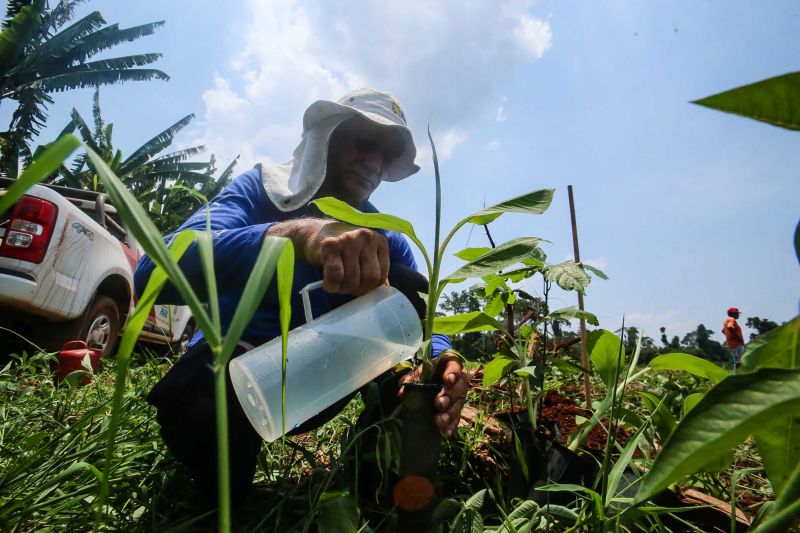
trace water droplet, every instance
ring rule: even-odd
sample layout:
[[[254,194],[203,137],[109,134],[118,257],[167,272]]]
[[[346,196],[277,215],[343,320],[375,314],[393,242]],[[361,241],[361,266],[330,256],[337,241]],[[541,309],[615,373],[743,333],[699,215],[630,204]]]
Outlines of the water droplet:
[[[249,392],[246,396],[248,401],[252,407],[255,407],[256,405],[256,401],[254,396],[250,393]]]

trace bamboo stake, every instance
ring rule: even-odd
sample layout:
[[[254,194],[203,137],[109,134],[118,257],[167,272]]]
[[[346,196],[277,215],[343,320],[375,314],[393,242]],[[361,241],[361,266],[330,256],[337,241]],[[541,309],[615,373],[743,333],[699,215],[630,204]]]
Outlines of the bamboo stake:
[[[581,351],[582,355],[582,363],[584,370],[583,378],[584,384],[584,391],[587,409],[591,409],[591,396],[589,376],[590,366],[590,362],[587,350],[586,322],[584,318],[580,318]],[[574,254],[575,262],[580,263],[580,255],[578,242],[576,218],[572,185],[568,185],[568,190],[570,213]],[[578,292],[578,304],[580,312],[584,310],[584,300],[582,292]]]

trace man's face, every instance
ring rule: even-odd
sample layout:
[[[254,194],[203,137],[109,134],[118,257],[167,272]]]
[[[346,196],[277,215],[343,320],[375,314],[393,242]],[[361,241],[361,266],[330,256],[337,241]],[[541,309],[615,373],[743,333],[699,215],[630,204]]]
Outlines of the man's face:
[[[356,205],[369,197],[381,182],[381,172],[403,152],[403,142],[400,133],[393,128],[380,126],[359,116],[354,116],[340,124],[333,132],[329,140],[327,165],[325,181],[321,189],[322,194],[336,197],[352,205]]]

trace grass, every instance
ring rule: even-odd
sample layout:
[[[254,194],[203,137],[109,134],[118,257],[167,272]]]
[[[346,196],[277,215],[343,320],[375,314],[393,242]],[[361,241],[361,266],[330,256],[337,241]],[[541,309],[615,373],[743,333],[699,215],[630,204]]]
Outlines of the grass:
[[[0,528],[11,531],[90,530],[105,451],[105,439],[114,388],[115,360],[105,360],[91,384],[81,387],[64,384],[56,387],[51,370],[52,354],[40,353],[13,357],[0,374]],[[312,433],[263,446],[254,491],[233,513],[233,529],[247,531],[319,531],[328,514],[343,510],[345,501],[358,505],[356,517],[372,531],[392,531],[396,521],[389,501],[352,497],[353,484],[341,460],[351,439],[363,402],[359,399],[350,403],[337,418]],[[176,531],[212,529],[216,523],[215,513],[199,507],[186,472],[166,452],[159,435],[154,408],[144,401],[148,392],[170,367],[172,358],[140,347],[132,360],[125,389],[116,443],[118,454],[109,481],[108,515],[104,528],[120,531]],[[482,429],[490,414],[508,408],[508,394],[500,385],[486,389],[476,388],[470,392],[470,404],[480,409],[476,426],[462,428],[458,437],[443,446],[440,479],[445,512],[450,505],[449,521],[471,496],[482,489],[490,490],[480,510],[484,525],[499,524],[503,516],[512,513],[516,502],[506,502],[505,489],[513,447]],[[762,473],[747,470],[760,465],[751,442],[738,448],[735,465],[719,475],[699,474],[687,482],[725,501],[730,500],[730,480],[735,471],[737,506],[752,513],[772,495]],[[553,372],[550,383],[576,397],[580,390],[579,377]],[[674,389],[676,381],[652,378],[646,385],[655,391]],[[638,457],[636,461],[646,465],[647,457]],[[633,401],[628,406],[634,410],[641,408]]]

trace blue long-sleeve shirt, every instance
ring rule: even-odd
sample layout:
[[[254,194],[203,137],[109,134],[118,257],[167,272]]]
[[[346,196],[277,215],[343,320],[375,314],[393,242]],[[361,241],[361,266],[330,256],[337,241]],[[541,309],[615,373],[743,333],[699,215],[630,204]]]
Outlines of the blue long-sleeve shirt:
[[[321,216],[315,206],[307,205],[292,212],[283,212],[277,209],[267,195],[261,180],[260,169],[256,167],[239,176],[209,204],[214,247],[214,262],[223,335],[228,328],[262,244],[263,238],[268,228],[275,223],[296,218]],[[260,345],[280,335],[278,298],[276,286],[272,282],[244,333],[242,339],[254,345]],[[323,270],[298,257],[295,264],[291,303],[292,313],[290,330],[305,323],[299,290],[312,282],[322,280]],[[195,291],[205,297],[205,281],[196,243],[192,243],[179,261],[179,265]],[[400,233],[392,231],[381,231],[388,240],[390,263],[403,265],[418,270],[409,244]],[[310,292],[312,312],[317,317],[351,300],[352,296],[327,293],[320,290]],[[140,260],[134,274],[134,288],[138,295],[142,293],[156,265],[145,254]],[[192,215],[175,233],[187,229],[206,230],[206,211],[205,206]],[[179,305],[184,303],[173,285],[167,282],[158,299],[158,303]],[[434,356],[450,346],[449,338],[443,335],[434,335],[432,339],[432,352]],[[367,200],[357,207],[364,212],[378,212]],[[204,337],[200,330],[189,344],[194,345]]]

